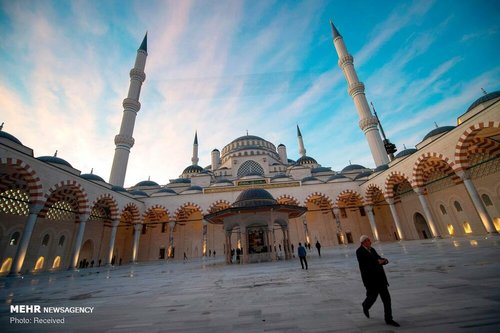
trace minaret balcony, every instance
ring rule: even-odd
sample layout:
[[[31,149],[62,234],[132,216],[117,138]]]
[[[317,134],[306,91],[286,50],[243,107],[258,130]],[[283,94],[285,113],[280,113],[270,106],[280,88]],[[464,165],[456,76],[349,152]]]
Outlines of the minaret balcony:
[[[135,112],[137,112],[140,110],[141,106],[140,102],[131,98],[125,98],[123,101],[123,105],[124,109],[131,110]]]
[[[135,141],[133,137],[126,135],[118,134],[117,136],[116,134],[114,141],[116,146],[117,145],[124,145],[129,147],[133,147]]]
[[[135,80],[139,80],[140,82],[144,82],[146,78],[146,74],[141,70],[136,68],[132,68],[130,72],[130,78]]]
[[[372,115],[372,116],[367,117],[360,120],[359,123],[359,127],[364,131],[365,131],[371,128],[376,127],[378,126],[378,122],[376,117]]]
[[[347,65],[353,65],[353,59],[352,55],[348,54],[346,55],[345,55],[340,58],[339,59],[338,63],[341,68],[342,68]]]
[[[363,94],[365,90],[365,87],[363,83],[361,82],[356,82],[349,84],[348,91],[349,95],[352,97],[356,96],[358,94]]]

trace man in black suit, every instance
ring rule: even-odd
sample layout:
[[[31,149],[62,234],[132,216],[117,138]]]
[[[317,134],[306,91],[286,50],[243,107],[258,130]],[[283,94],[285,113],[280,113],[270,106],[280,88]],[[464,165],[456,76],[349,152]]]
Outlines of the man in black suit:
[[[369,317],[369,310],[376,300],[379,294],[382,300],[384,307],[385,322],[389,325],[399,327],[400,325],[392,319],[391,298],[387,287],[389,286],[384,270],[383,265],[388,264],[388,260],[379,256],[377,252],[371,246],[371,241],[369,237],[365,235],[360,237],[361,246],[357,249],[356,254],[360,269],[363,283],[366,289],[366,298],[362,304],[363,312],[368,319]]]

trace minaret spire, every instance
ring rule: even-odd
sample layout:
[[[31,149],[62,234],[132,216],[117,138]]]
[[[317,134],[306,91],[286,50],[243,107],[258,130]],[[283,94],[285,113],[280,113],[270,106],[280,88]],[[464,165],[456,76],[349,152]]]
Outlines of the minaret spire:
[[[193,165],[198,165],[199,158],[198,157],[198,144],[197,131],[195,131],[195,136],[193,146],[193,155],[191,160]]]
[[[297,135],[299,147],[299,155],[302,157],[306,156],[306,149],[305,149],[302,136],[299,126],[297,124]]]
[[[130,83],[127,97],[123,101],[123,108],[124,108],[121,126],[119,134],[115,136],[115,153],[109,181],[111,185],[123,186],[125,178],[130,151],[135,141],[132,136],[137,113],[140,109],[141,105],[139,99],[142,84],[146,77],[144,72],[147,55],[147,32],[137,52],[134,68],[130,72]]]
[[[357,109],[360,120],[359,125],[365,134],[376,166],[387,164],[389,159],[387,154],[378,129],[378,122],[376,117],[372,115],[365,94],[365,87],[363,83],[359,81],[353,63],[353,57],[348,52],[342,37],[331,21],[333,37],[333,43],[339,58],[338,66],[342,69],[348,84],[348,93],[352,98]]]

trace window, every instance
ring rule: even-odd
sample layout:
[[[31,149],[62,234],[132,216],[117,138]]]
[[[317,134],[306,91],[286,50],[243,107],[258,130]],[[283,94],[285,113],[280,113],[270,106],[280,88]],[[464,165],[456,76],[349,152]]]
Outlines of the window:
[[[491,206],[493,205],[491,200],[489,196],[486,194],[482,194],[481,197],[486,207],[487,206]]]
[[[42,256],[38,258],[35,265],[34,270],[37,271],[43,269],[44,263],[44,257]]]
[[[166,229],[166,222],[162,223],[161,233],[165,233]]]
[[[463,211],[463,210],[459,202],[457,201],[455,201],[454,204],[456,211],[459,212]]]
[[[447,215],[447,212],[444,206],[442,205],[439,206],[441,211],[442,215]]]
[[[3,262],[0,271],[0,273],[6,273],[10,271],[12,265],[12,261],[13,261],[11,257],[7,257]]]
[[[58,255],[54,260],[53,262],[52,269],[56,269],[60,267],[61,259],[60,255],[59,257]]]
[[[467,222],[463,222],[464,230],[465,233],[467,234],[471,234],[472,232],[472,230],[470,224]]]
[[[59,239],[58,246],[62,247],[64,244],[65,240],[65,236],[63,234]]]
[[[449,224],[448,223],[447,227],[449,234],[453,236],[455,233],[453,225]]]
[[[146,234],[146,229],[147,231],[146,226],[146,224],[142,224],[142,231],[141,232],[143,235]]]
[[[47,234],[43,237],[42,244],[43,246],[47,246],[50,240],[50,238],[49,234]]]
[[[359,207],[360,215],[362,216],[366,216],[366,211],[365,213],[364,207]]]
[[[20,233],[18,232],[14,232],[11,237],[9,243],[9,245],[13,246],[17,245],[20,235]]]

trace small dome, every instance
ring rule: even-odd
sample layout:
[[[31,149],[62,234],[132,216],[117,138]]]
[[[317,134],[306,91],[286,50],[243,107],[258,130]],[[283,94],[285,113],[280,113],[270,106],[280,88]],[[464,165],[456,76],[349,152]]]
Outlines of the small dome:
[[[334,175],[327,179],[329,180],[326,181],[330,181],[340,179],[348,179],[347,177],[341,174],[338,174]]]
[[[484,103],[495,98],[500,97],[500,91],[494,91],[496,92],[489,93],[485,95],[482,96],[472,103],[467,110],[467,112],[471,110],[480,104]]]
[[[142,191],[136,190],[128,192],[134,196],[147,197],[148,197],[148,194]]]
[[[178,178],[176,179],[170,180],[170,184],[178,184],[182,183],[189,184],[191,183],[191,180],[187,178]]]
[[[232,207],[247,207],[266,206],[273,205],[277,204],[277,202],[268,191],[258,188],[253,188],[251,189],[247,189],[240,193],[236,200],[232,205]]]
[[[314,173],[328,172],[332,172],[331,168],[327,167],[319,167],[311,169],[311,172]]]
[[[175,191],[169,188],[162,188],[156,192],[155,191],[155,195],[157,193],[162,193],[177,194]]]
[[[147,186],[156,187],[160,185],[156,183],[156,182],[148,180],[144,180],[136,184],[135,187],[145,187]]]
[[[389,168],[388,164],[383,164],[379,166],[374,169],[374,172],[380,172],[388,169]]]
[[[296,162],[295,161],[291,159],[286,159],[288,160],[288,164],[295,164]]]
[[[203,170],[203,168],[197,165],[191,165],[184,169],[183,174],[197,173],[201,173]]]
[[[357,170],[362,170],[367,168],[363,166],[355,164],[352,164],[347,166],[341,170],[341,173],[345,173],[350,172]]]
[[[71,164],[64,160],[58,157],[52,156],[41,156],[36,158],[38,159],[38,160],[49,163],[54,164],[64,165],[69,167],[72,168]]]
[[[309,177],[306,177],[301,180],[303,182],[301,183],[314,181],[321,182],[318,178],[311,176],[307,176]]]
[[[92,181],[96,181],[105,182],[104,179],[97,175],[93,174],[81,174],[80,177],[84,179]]]
[[[199,186],[191,186],[184,191],[182,192],[193,191],[201,191],[199,192],[203,191],[203,188]]]
[[[454,126],[441,126],[443,127],[439,127],[432,130],[426,135],[425,134],[424,138],[421,140],[424,141],[427,139],[437,135],[440,134],[450,131],[456,127]]]
[[[280,144],[279,143],[278,148],[281,147],[285,147],[285,145],[284,144]]]
[[[418,150],[414,148],[408,148],[404,150],[403,150],[397,154],[396,153],[395,158],[399,158],[410,155],[416,152]]]
[[[303,156],[297,160],[296,164],[300,165],[317,164],[318,164],[316,160],[314,158],[307,156]]]
[[[233,184],[233,182],[227,179],[223,178],[223,179],[216,180],[215,183],[218,184],[226,183]]]
[[[17,144],[22,145],[22,143],[17,138],[10,134],[6,132],[0,130],[0,138],[4,138],[13,142]]]
[[[356,180],[367,177],[372,174],[372,171],[366,171],[364,172],[363,172],[357,175],[354,179],[355,180]]]
[[[111,189],[112,190],[116,192],[126,192],[128,191],[124,188],[120,186],[114,185],[113,185]]]

